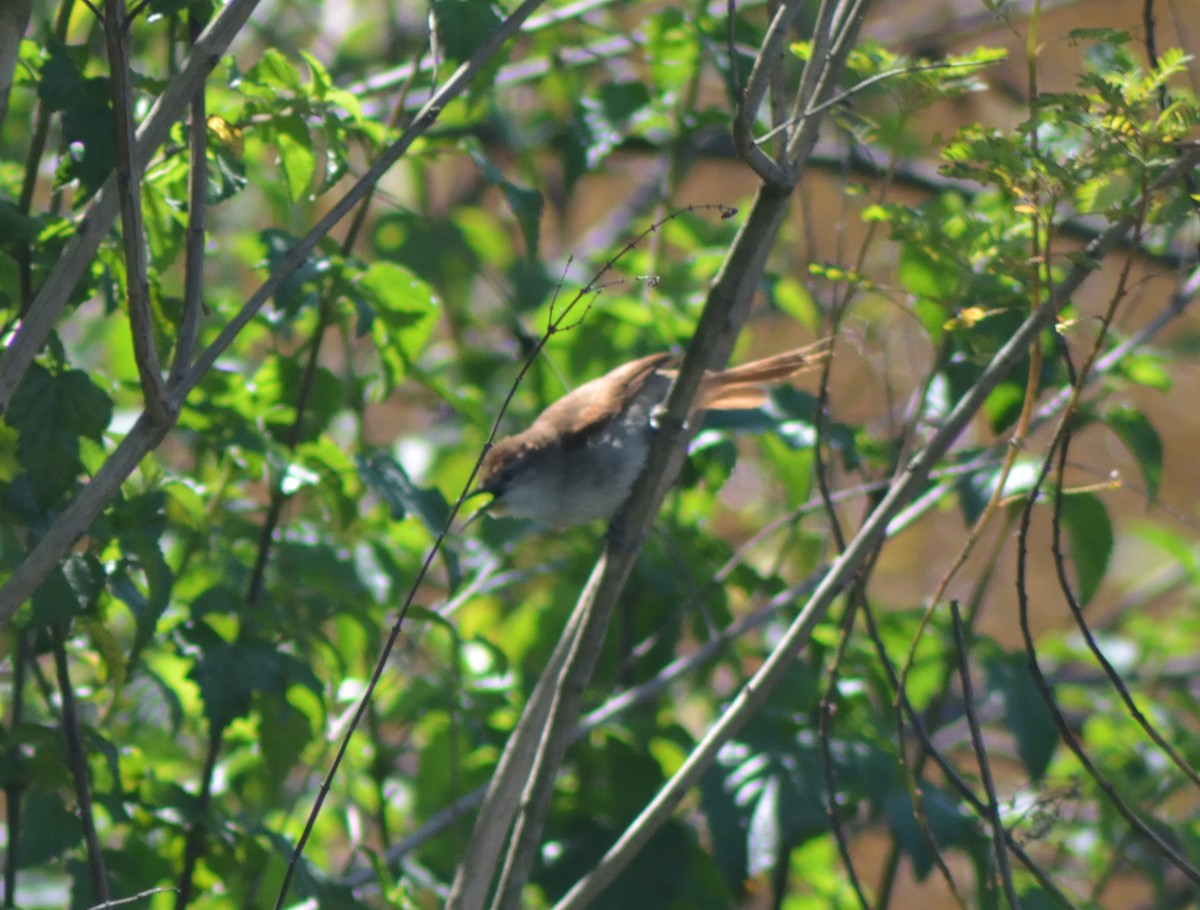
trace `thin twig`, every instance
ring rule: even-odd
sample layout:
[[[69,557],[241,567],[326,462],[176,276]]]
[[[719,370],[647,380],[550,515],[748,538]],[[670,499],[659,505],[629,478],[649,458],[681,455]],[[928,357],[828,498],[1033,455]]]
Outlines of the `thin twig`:
[[[1042,485],[1063,448],[1073,412],[1068,413],[1061,422],[1027,498],[1021,517],[1017,540],[1018,552],[1016,586],[1019,622],[1031,674],[1064,742],[1115,809],[1140,837],[1193,882],[1200,885],[1200,871],[1161,836],[1157,830],[1146,822],[1127,804],[1111,781],[1105,776],[1087,754],[1061,711],[1049,683],[1041,669],[1029,620],[1029,597],[1026,579],[1028,559],[1028,540],[1033,508]]]
[[[97,897],[104,901],[110,899],[107,873],[99,838],[96,830],[86,752],[83,745],[78,714],[67,661],[65,632],[62,624],[54,623],[50,630],[52,647],[61,704],[61,717],[66,746],[67,760],[75,790],[86,849],[92,887]]]
[[[775,187],[784,187],[792,183],[794,178],[783,164],[768,157],[756,143],[753,134],[753,128],[761,103],[769,88],[771,74],[780,64],[784,46],[792,24],[803,5],[797,0],[784,0],[779,6],[767,30],[745,89],[741,94],[733,120],[734,143],[739,155],[755,172],[765,184]]]
[[[869,573],[864,573],[847,599],[847,604],[835,653],[829,665],[828,678],[818,708],[818,737],[822,751],[823,778],[826,796],[826,810],[838,850],[852,889],[862,910],[871,910],[871,905],[865,893],[851,854],[849,840],[838,808],[837,783],[832,744],[833,736],[833,721],[837,708],[836,701],[841,669],[854,628],[854,622],[863,596],[865,576]]]
[[[176,889],[168,886],[148,889],[129,896],[124,898],[108,900],[87,909],[90,910],[108,910],[108,908],[118,907],[144,900],[156,894],[173,892]]]
[[[195,868],[205,850],[208,827],[208,814],[211,801],[212,788],[224,730],[215,728],[210,722],[205,759],[200,773],[200,789],[195,808],[195,816],[192,820],[186,836],[183,863],[176,895],[175,910],[184,910],[191,901]]]
[[[1014,887],[1006,843],[1007,833],[1002,820],[986,749],[976,714],[974,693],[970,674],[967,644],[964,633],[964,625],[957,600],[950,600],[950,609],[959,664],[959,673],[962,683],[965,715],[970,729],[971,739],[987,801],[985,808],[987,818],[992,827],[994,850],[1006,897],[1012,910],[1020,910],[1021,906]]]
[[[966,801],[978,815],[985,816],[986,807],[952,764],[945,757],[934,743],[919,715],[907,699],[902,697],[900,704],[925,752],[938,766],[945,778],[962,799]],[[1010,831],[1004,831],[1004,837],[1009,849],[1034,877],[1042,888],[1068,910],[1075,910],[1075,906],[1061,890],[1054,878],[1046,873],[1027,853]],[[872,641],[893,692],[899,691],[897,670],[889,657],[871,609],[866,605],[864,613],[868,635]]]
[[[4,788],[7,838],[4,862],[4,905],[7,909],[16,907],[17,866],[21,851],[23,790],[25,785],[21,771],[21,756],[18,736],[10,734],[10,741],[4,759],[11,769]],[[23,720],[25,682],[27,677],[30,631],[20,630],[15,633],[14,653],[12,662],[11,707],[8,730],[17,732]]]

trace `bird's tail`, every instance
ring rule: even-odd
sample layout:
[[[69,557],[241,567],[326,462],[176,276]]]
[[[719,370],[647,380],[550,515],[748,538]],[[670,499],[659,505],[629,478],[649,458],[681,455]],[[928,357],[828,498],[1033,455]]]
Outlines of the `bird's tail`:
[[[759,407],[766,402],[768,389],[821,364],[830,357],[829,340],[825,339],[803,347],[720,371],[706,373],[698,394],[699,409],[751,409]]]

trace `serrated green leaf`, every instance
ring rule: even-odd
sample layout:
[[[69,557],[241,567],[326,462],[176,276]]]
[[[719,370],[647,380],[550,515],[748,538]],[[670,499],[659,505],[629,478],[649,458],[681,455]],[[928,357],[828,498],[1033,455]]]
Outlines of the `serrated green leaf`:
[[[17,451],[19,461],[28,473],[33,491],[39,502],[44,505],[55,502],[71,489],[83,466],[79,456],[81,438],[100,440],[111,419],[112,401],[83,371],[69,370],[54,374],[35,362],[14,395],[7,414],[8,423],[19,431]]]
[[[1112,525],[1103,501],[1091,493],[1064,494],[1062,505],[1062,518],[1068,537],[1069,550],[1074,566],[1079,589],[1077,593],[1080,605],[1086,605],[1094,595],[1105,575],[1113,550],[1114,542]]]
[[[437,320],[437,300],[430,285],[404,267],[392,262],[379,261],[372,264],[349,290],[349,295],[360,308],[360,322],[364,321],[364,308],[374,314],[368,323],[387,370],[386,382],[388,389],[399,382],[411,363],[417,359],[429,340]]]
[[[30,625],[35,628],[48,626],[55,623],[64,623],[94,607],[104,586],[104,569],[93,556],[74,555],[69,557],[48,576],[33,596]]]
[[[250,712],[252,696],[258,693],[274,693],[282,695],[293,682],[318,692],[322,688],[309,667],[290,655],[284,653],[268,642],[252,638],[246,638],[231,642],[225,641],[203,622],[197,622],[187,629],[187,638],[201,649],[201,654],[187,675],[199,686],[206,716],[214,729],[221,730],[234,720]]]
[[[290,94],[298,94],[303,90],[297,67],[277,48],[267,47],[251,69],[246,74],[247,79],[269,87],[283,89]]]

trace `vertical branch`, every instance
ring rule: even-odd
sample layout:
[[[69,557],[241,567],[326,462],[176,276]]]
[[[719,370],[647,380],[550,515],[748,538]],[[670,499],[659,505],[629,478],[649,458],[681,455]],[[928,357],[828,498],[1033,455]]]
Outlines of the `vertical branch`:
[[[838,810],[837,793],[837,784],[832,745],[833,733],[832,729],[841,667],[850,641],[858,611],[858,605],[864,586],[858,583],[848,600],[834,657],[831,661],[824,693],[818,707],[818,737],[822,748],[824,777],[827,805],[826,809],[837,847],[854,893],[862,910],[871,910],[871,905],[865,894],[851,854],[849,841]]]
[[[35,104],[32,130],[26,154],[22,184],[17,205],[20,215],[29,215],[49,133],[50,115],[49,107],[40,97]],[[32,265],[32,241],[21,241],[15,255],[19,275],[20,297],[20,312],[23,317],[32,300],[33,294]],[[55,38],[64,42],[75,0],[64,0],[60,6],[54,28]]]
[[[6,810],[6,824],[7,840],[4,863],[4,891],[6,908],[16,907],[16,880],[22,830],[21,813],[24,787],[22,778],[18,776],[6,784],[4,791]],[[21,775],[21,758],[15,732],[22,722],[24,706],[24,688],[26,677],[26,664],[28,653],[28,634],[23,630],[17,632],[13,656],[11,710],[9,721],[9,731],[13,738],[4,760],[17,775]]]
[[[973,749],[978,763],[981,781],[986,795],[986,814],[993,831],[993,842],[997,863],[1007,900],[1012,910],[1021,910],[1013,882],[1006,844],[1007,836],[1000,814],[1000,809],[983,739],[975,709],[975,701],[969,667],[968,651],[964,633],[964,625],[957,600],[951,600],[950,607],[963,692],[964,709],[970,732]]]
[[[32,0],[6,0],[5,4],[0,4],[0,135],[2,135],[8,109],[21,40],[32,12]]]
[[[211,801],[212,785],[222,737],[222,731],[210,726],[209,737],[204,765],[201,771],[201,789],[196,805],[195,814],[186,837],[182,869],[176,893],[175,910],[186,910],[192,895],[195,868],[204,851],[208,827],[208,814]]]
[[[75,789],[87,853],[87,860],[95,895],[106,904],[110,899],[106,869],[95,825],[86,755],[80,734],[78,717],[67,661],[64,627],[58,623],[51,627],[52,645],[58,685],[62,704],[62,722],[66,745],[67,759]]]
[[[132,107],[133,97],[129,51],[130,22],[124,0],[104,0],[105,32],[112,87],[116,148],[115,168],[121,216],[126,277],[126,289],[134,351],[148,414],[157,422],[166,422],[164,386],[154,336],[149,296],[148,263],[144,223],[141,208],[141,170],[135,157],[135,131]]]
[[[190,367],[198,334],[203,303],[205,236],[205,224],[207,209],[207,123],[205,90],[202,84],[193,95],[189,108],[189,150],[188,217],[184,264],[184,297],[178,335],[168,381],[173,388]],[[201,31],[201,22],[193,9],[188,15],[190,38],[194,45]]]

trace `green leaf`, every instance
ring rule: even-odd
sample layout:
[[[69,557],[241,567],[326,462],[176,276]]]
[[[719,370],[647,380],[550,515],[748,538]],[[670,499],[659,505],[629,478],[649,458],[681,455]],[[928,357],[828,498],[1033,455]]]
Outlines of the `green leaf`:
[[[63,171],[59,174],[62,181],[78,178],[85,193],[89,195],[104,181],[113,168],[115,160],[114,116],[111,108],[109,80],[105,78],[85,78],[68,48],[52,39],[49,43],[50,54],[42,69],[42,80],[39,86],[39,96],[51,111],[62,112],[63,137],[68,145],[69,155],[63,159]]]
[[[1019,755],[1030,777],[1036,782],[1044,776],[1059,741],[1059,732],[1052,714],[1038,688],[1024,651],[990,656],[984,662],[990,689],[1000,692],[1004,703],[1006,726],[1016,739]]]
[[[289,317],[294,317],[304,307],[315,303],[317,299],[315,288],[316,280],[330,270],[331,264],[329,259],[311,254],[284,279],[274,294],[275,305]],[[273,271],[280,266],[280,262],[286,258],[297,244],[297,238],[282,229],[270,228],[262,231],[259,236],[266,249],[265,258],[267,266]]]
[[[923,813],[930,834],[940,850],[955,846],[969,849],[978,844],[981,838],[973,820],[947,793],[927,782],[922,782],[920,786]],[[908,791],[896,789],[888,798],[884,809],[896,840],[912,861],[914,874],[919,881],[927,877],[934,865],[933,851],[926,832],[919,827]]]
[[[1168,391],[1172,386],[1173,380],[1170,366],[1164,357],[1157,353],[1144,351],[1137,353],[1133,353],[1122,359],[1118,366],[1121,373],[1132,382],[1161,391]]]
[[[413,483],[401,465],[389,455],[378,453],[368,458],[359,455],[356,459],[359,472],[365,483],[388,503],[393,520],[403,520],[411,511],[430,532],[436,534],[441,532],[449,515],[449,505],[437,488],[420,488]]]
[[[507,179],[502,172],[483,152],[476,142],[469,147],[471,156],[488,181],[501,189],[510,208],[517,219],[526,245],[526,254],[528,258],[536,258],[539,246],[540,223],[543,207],[543,199],[541,194],[535,190],[520,186]]]
[[[481,44],[490,38],[501,24],[502,20],[495,5],[489,0],[432,0],[431,6],[436,25],[437,36],[442,49],[450,59],[461,62],[469,58]]]
[[[24,797],[21,816],[22,820],[16,866],[20,868],[28,868],[45,862],[61,855],[76,846],[83,838],[83,830],[78,818],[67,809],[61,797],[56,793],[33,791]]]
[[[129,606],[137,621],[137,629],[132,650],[135,655],[150,642],[160,617],[169,604],[174,580],[174,576],[163,555],[159,541],[166,527],[165,492],[153,491],[117,501],[107,517],[113,532],[118,539],[125,556],[114,573],[110,582],[113,593]],[[131,572],[138,570],[142,573],[146,592],[144,596]]]
[[[1090,493],[1064,494],[1062,505],[1062,519],[1068,535],[1069,551],[1073,561],[1079,587],[1078,597],[1081,607],[1091,600],[1103,579],[1112,554],[1114,542],[1112,525],[1105,505],[1098,497]]]
[[[201,649],[201,653],[188,675],[199,686],[206,716],[214,729],[222,730],[232,721],[247,714],[251,708],[251,697],[257,693],[274,693],[281,696],[290,684],[299,683],[317,692],[321,691],[321,686],[307,665],[260,639],[245,637],[233,642],[225,641],[204,622],[195,622],[186,631],[187,638]]]
[[[282,89],[284,94],[300,94],[303,88],[297,67],[281,52],[275,48],[269,46],[246,74],[246,79],[274,89]]]
[[[94,557],[81,555],[72,555],[51,573],[35,593],[32,600],[31,626],[35,628],[67,621],[94,608],[104,585],[104,569]]]
[[[111,419],[112,401],[83,371],[69,370],[54,374],[35,362],[13,397],[7,415],[8,423],[19,431],[17,451],[19,461],[28,473],[35,496],[42,505],[52,504],[73,488],[75,479],[84,469],[79,457],[80,438],[100,441]]]
[[[385,388],[389,391],[406,373],[411,363],[417,359],[430,338],[437,321],[437,300],[430,285],[403,266],[387,261],[377,261],[369,266],[349,290],[348,295],[360,309],[360,313],[369,312],[375,317],[369,321],[369,327],[385,366]]]
[[[316,157],[312,148],[312,139],[304,120],[297,114],[274,119],[264,132],[269,142],[273,142],[279,154],[279,163],[284,176],[290,199],[295,202],[305,198],[310,194],[316,167]]]
[[[779,777],[769,777],[765,781],[751,816],[747,842],[748,874],[753,876],[774,868],[781,858],[781,853],[787,846],[782,841],[780,818],[781,809],[779,792],[780,782]]]
[[[33,240],[37,237],[41,229],[41,223],[39,219],[22,213],[10,200],[0,198],[0,236],[13,243]]]
[[[733,442],[722,433],[714,432],[702,432],[689,448],[689,456],[681,473],[680,485],[685,488],[691,488],[702,480],[707,490],[714,494],[722,489],[734,469],[737,459],[737,449]]]
[[[1153,504],[1157,497],[1162,478],[1163,466],[1163,455],[1162,444],[1158,434],[1144,414],[1131,408],[1121,408],[1105,414],[1104,421],[1123,443],[1137,462],[1145,484],[1147,504]]]
[[[605,83],[596,94],[583,99],[584,116],[583,120],[588,132],[586,163],[589,169],[594,168],[625,138],[633,118],[650,104],[651,97],[645,84],[641,82]]]

